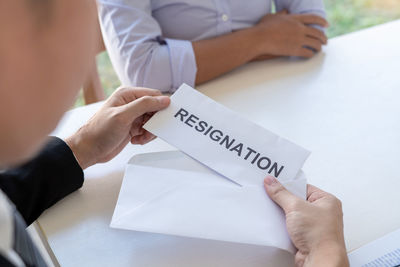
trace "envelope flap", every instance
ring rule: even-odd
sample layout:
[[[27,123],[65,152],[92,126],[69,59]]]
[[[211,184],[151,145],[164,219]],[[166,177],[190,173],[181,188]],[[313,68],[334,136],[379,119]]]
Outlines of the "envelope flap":
[[[209,173],[214,173],[214,171],[206,166],[185,154],[181,152],[176,150],[177,151],[168,151],[160,153],[145,153],[136,155],[131,158],[128,164],[131,165],[144,166],[176,170],[196,172]]]

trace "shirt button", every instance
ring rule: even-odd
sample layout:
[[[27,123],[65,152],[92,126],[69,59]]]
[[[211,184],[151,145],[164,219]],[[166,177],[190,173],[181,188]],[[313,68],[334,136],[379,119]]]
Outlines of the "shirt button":
[[[225,14],[222,15],[222,19],[224,22],[228,21],[229,17]]]

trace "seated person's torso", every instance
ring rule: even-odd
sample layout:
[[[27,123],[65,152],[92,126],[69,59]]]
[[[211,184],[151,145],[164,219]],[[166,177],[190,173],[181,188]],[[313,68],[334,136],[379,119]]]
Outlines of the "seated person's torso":
[[[240,0],[152,0],[151,5],[153,17],[157,20],[162,30],[163,37],[176,39],[180,39],[193,41],[211,38],[234,31],[250,27],[256,24],[262,17],[271,12],[271,0],[252,0],[251,2]]]

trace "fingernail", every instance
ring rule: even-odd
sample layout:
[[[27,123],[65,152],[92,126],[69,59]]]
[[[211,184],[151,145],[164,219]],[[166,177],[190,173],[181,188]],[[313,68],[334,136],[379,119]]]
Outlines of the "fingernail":
[[[271,176],[267,176],[264,180],[264,183],[268,185],[272,185],[272,184],[276,183],[276,179],[275,178]]]

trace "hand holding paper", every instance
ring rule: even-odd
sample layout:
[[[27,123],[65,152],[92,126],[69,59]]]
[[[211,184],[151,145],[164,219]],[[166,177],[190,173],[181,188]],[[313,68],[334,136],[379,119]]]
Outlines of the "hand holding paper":
[[[169,107],[157,113],[144,125],[145,129],[175,146],[187,154],[178,151],[136,155],[128,164],[118,201],[111,224],[112,227],[139,231],[265,246],[271,246],[294,252],[295,250],[286,231],[284,213],[266,194],[262,186],[264,178],[269,174],[276,176],[289,191],[305,200],[306,190],[306,179],[300,169],[310,152],[241,117],[237,114],[186,85],[182,85],[171,98],[171,103]],[[239,186],[231,181],[238,183],[243,186]]]
[[[261,185],[264,178],[268,175],[273,175],[281,181],[292,180],[297,174],[311,152],[241,117],[232,111],[190,87],[184,84],[171,97],[171,103],[168,108],[157,113],[145,124],[144,128],[221,174],[241,185],[252,184]]]

